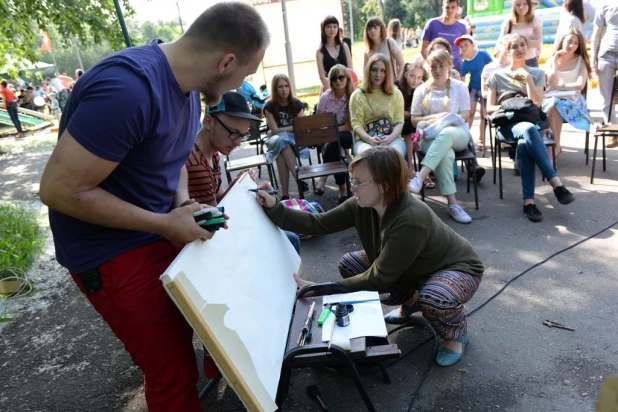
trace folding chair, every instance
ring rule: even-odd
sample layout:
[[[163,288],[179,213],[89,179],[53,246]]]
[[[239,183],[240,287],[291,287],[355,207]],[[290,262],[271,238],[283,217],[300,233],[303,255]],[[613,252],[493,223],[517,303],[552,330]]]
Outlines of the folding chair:
[[[501,151],[501,145],[504,144],[516,149],[516,143],[512,144],[501,141],[498,136],[497,129],[494,138],[495,153],[492,152],[494,168],[494,185],[496,182],[496,157],[497,157],[499,181],[499,187],[500,199],[503,200],[503,183],[502,174]],[[555,171],[556,169],[557,171],[555,148],[556,143],[551,136],[552,135],[551,130],[548,129],[544,130],[539,131],[543,139],[543,142],[546,147],[551,147],[552,153],[552,163]],[[546,178],[543,175],[543,180]],[[491,133],[491,127],[490,129],[490,135]]]
[[[315,178],[333,174],[344,173],[346,177],[346,185],[349,194],[350,192],[350,184],[348,172],[348,162],[342,150],[337,127],[336,115],[332,113],[321,113],[309,116],[297,117],[294,122],[294,132],[296,143],[294,146],[294,151],[297,158],[297,164],[295,173],[298,187],[301,187],[301,181],[311,179],[315,191]],[[325,144],[337,142],[341,156],[340,160],[336,162],[320,163],[313,165],[303,166],[300,157],[300,148],[314,146],[319,147]],[[302,190],[299,190],[300,199],[304,197]]]
[[[256,155],[263,154],[264,152],[264,142],[266,138],[266,135],[269,129],[267,124],[261,125],[262,123],[251,119],[250,124],[250,130],[249,128],[250,137],[248,140],[250,145],[256,146]]]
[[[266,166],[269,176],[270,183],[273,187],[278,188],[278,183],[274,171],[273,165],[267,162],[265,154],[259,154],[245,158],[230,160],[229,156],[225,157],[224,164],[228,186],[231,182],[231,172],[257,167],[259,168],[259,173],[261,178],[261,166]]]
[[[231,172],[242,170],[254,167],[258,167],[258,177],[261,177],[261,167],[266,166],[271,184],[274,187],[278,188],[278,184],[274,170],[274,166],[266,161],[266,157],[262,147],[262,152],[252,156],[240,159],[231,160],[228,155],[224,161],[224,169],[225,167],[227,181],[229,186],[231,179]],[[257,133],[258,138],[260,138],[259,132],[260,122],[251,119],[249,132],[251,136],[249,140],[253,140]]]
[[[600,136],[602,139],[602,147],[603,171],[606,172],[606,150],[605,143],[606,145],[605,137],[618,137],[618,125],[608,123],[598,127],[594,135],[595,139],[592,162],[592,166],[590,183],[593,185],[595,173],[597,152],[598,140]],[[617,91],[618,87],[618,74],[614,78],[611,98],[611,102],[607,119],[611,122],[611,116],[618,97]]]
[[[476,162],[475,164],[476,156],[467,148],[463,150],[455,153],[455,162],[461,161],[461,163],[466,165],[467,177],[467,193],[470,193],[470,181],[472,180],[474,189],[475,205],[475,209],[479,210],[478,190],[476,176]],[[415,152],[418,157],[418,167],[420,171],[422,161],[425,156],[426,155],[419,150]],[[424,186],[424,182],[421,191],[421,197],[423,201],[425,201]],[[415,168],[417,163],[415,159]],[[462,170],[463,172],[463,165]]]
[[[590,132],[588,131],[586,132],[585,133],[585,146],[584,151],[586,159],[586,163],[584,164],[588,165],[589,161],[589,140]],[[581,92],[582,96],[583,96],[584,100],[587,100],[588,83],[586,81],[586,84],[584,88]]]

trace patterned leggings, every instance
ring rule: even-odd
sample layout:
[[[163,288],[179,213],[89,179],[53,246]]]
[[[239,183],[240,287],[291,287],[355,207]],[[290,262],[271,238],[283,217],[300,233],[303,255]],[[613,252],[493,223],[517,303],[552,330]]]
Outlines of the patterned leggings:
[[[438,335],[444,339],[457,339],[467,334],[467,325],[464,304],[473,296],[481,281],[481,277],[476,277],[459,271],[445,270],[436,273],[430,276],[420,289],[418,302],[423,315],[431,324]],[[355,276],[368,270],[371,265],[364,250],[346,253],[340,260],[338,268],[343,278]],[[387,305],[400,305],[413,295],[415,291],[408,285],[396,283],[386,291],[391,294],[390,300],[383,302]]]

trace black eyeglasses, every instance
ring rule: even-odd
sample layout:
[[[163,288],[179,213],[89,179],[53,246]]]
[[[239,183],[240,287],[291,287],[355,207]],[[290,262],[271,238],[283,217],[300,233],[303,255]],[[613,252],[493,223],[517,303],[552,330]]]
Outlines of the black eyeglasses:
[[[333,81],[338,81],[342,82],[346,77],[345,75],[341,75],[334,77],[329,80]]]
[[[249,137],[251,133],[242,134],[238,132],[235,132],[229,129],[218,117],[213,115],[212,117],[218,121],[221,125],[229,134],[229,138],[234,141],[241,139],[245,137]]]

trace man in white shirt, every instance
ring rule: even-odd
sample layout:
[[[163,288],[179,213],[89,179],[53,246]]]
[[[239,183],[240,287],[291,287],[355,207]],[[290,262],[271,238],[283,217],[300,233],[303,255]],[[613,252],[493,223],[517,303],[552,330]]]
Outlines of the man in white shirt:
[[[56,90],[59,106],[61,110],[64,110],[64,107],[68,98],[68,91],[63,85],[58,73],[55,73],[53,78],[50,80],[52,87]]]

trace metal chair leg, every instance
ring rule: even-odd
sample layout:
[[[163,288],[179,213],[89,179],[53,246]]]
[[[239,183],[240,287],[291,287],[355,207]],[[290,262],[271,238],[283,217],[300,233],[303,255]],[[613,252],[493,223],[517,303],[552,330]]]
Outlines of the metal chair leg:
[[[602,145],[603,163],[603,170],[605,173],[606,169],[606,147],[605,134],[603,134],[602,137]]]
[[[476,166],[474,166],[473,169],[472,178],[474,190],[475,202],[475,206],[476,210],[479,210],[478,190],[478,183],[476,177]],[[469,160],[470,164],[472,164],[472,160]]]
[[[501,155],[501,151],[498,145],[498,140],[496,140],[496,155],[498,158],[498,164],[499,184],[499,190],[500,198],[502,201],[503,197],[503,187],[502,172]]]
[[[494,139],[490,130],[491,149],[492,162],[493,174],[493,183],[495,186],[496,182],[496,178],[497,174],[496,165],[497,167],[496,160],[497,152],[499,149],[499,145],[498,141]],[[494,150],[495,147],[495,152]]]
[[[584,150],[586,158],[586,163],[584,164],[588,165],[589,161],[589,132],[586,132],[585,135],[585,148]]]
[[[595,140],[593,152],[592,161],[591,175],[590,184],[593,184],[595,172],[596,162],[597,151],[598,139],[598,135],[595,135]]]

